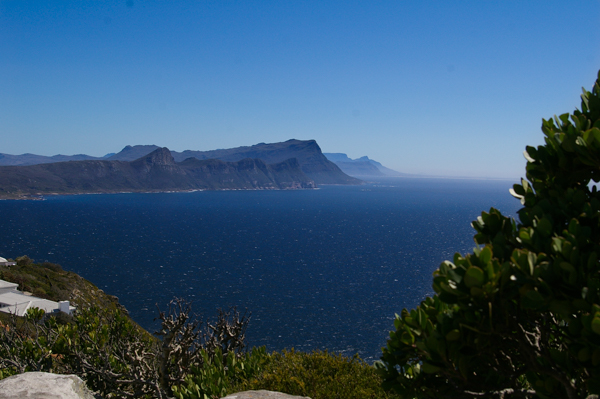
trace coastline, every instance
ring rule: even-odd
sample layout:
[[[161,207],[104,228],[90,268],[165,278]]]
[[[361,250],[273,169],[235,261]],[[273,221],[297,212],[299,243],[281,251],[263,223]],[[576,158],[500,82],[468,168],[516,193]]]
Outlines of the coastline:
[[[135,191],[137,190],[119,191],[91,192],[68,192],[64,193],[52,192],[47,193],[25,194],[14,196],[8,196],[0,194],[0,201],[13,200],[36,201],[42,201],[46,200],[46,197],[57,196],[86,195],[99,195],[122,194],[147,194],[170,193],[187,193],[207,191],[281,191],[304,190],[317,190],[320,188],[316,186],[314,187],[288,187],[284,188],[268,187],[246,188],[227,188],[205,189],[172,190],[153,190]]]

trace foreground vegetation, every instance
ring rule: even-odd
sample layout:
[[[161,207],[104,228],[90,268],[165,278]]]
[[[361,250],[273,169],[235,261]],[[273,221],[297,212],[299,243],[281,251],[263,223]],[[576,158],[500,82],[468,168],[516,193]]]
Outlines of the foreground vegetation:
[[[245,331],[248,319],[233,309],[227,312],[221,311],[214,322],[203,323],[199,320],[190,320],[190,305],[181,300],[175,300],[170,303],[167,311],[158,313],[162,328],[156,334],[160,340],[142,332],[129,318],[118,310],[105,310],[95,307],[80,310],[73,318],[45,317],[44,312],[35,308],[28,310],[25,319],[14,316],[0,326],[0,378],[29,371],[43,371],[64,374],[76,374],[83,378],[90,389],[100,393],[104,397],[147,397],[210,398],[222,396],[233,383],[256,374],[265,355],[264,349],[256,349],[248,353],[243,351],[245,344]]]
[[[600,193],[594,183],[600,182],[600,73],[592,92],[584,91],[580,110],[543,121],[542,130],[545,135],[545,145],[525,150],[527,179],[513,186],[512,194],[523,203],[518,224],[494,209],[484,213],[472,224],[476,231],[475,242],[482,246],[466,256],[457,254],[452,262],[444,262],[434,274],[433,286],[436,293],[411,311],[405,310],[395,319],[395,327],[378,367],[387,387],[407,398],[472,397],[579,398],[600,394],[600,202]]]
[[[260,373],[237,384],[232,391],[256,390],[263,389],[288,393],[294,395],[307,396],[313,399],[352,399],[399,398],[397,394],[384,391],[381,385],[381,378],[377,375],[374,367],[365,363],[356,355],[350,359],[338,354],[333,354],[326,351],[316,351],[309,353],[299,352],[292,350],[269,354]]]
[[[170,305],[168,313],[160,313],[162,328],[157,334],[163,339],[157,340],[142,332],[119,310],[107,312],[92,308],[82,311],[70,320],[57,319],[53,317],[44,318],[43,312],[36,309],[29,310],[26,319],[12,318],[9,323],[0,324],[0,378],[29,371],[43,371],[64,374],[76,374],[86,381],[87,386],[104,397],[161,398],[167,397],[208,399],[217,398],[239,391],[265,389],[306,396],[316,399],[393,398],[397,395],[384,392],[374,368],[355,357],[351,359],[325,352],[302,353],[293,351],[267,354],[265,347],[244,351],[244,331],[248,320],[236,312],[221,312],[215,323],[206,323],[206,329],[200,330],[201,322],[189,320],[189,306],[181,300],[175,300]]]

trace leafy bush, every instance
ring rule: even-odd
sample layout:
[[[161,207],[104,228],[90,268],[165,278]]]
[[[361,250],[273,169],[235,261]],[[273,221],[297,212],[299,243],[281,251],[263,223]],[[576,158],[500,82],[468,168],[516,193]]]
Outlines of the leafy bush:
[[[53,371],[54,357],[53,349],[58,337],[52,328],[47,328],[54,320],[48,320],[48,324],[44,325],[40,323],[44,315],[44,311],[37,308],[30,308],[22,320],[13,315],[10,324],[0,324],[0,379],[28,371]]]
[[[233,391],[255,390],[262,389],[284,392],[293,395],[308,396],[314,399],[336,399],[395,398],[394,394],[385,392],[381,387],[381,379],[376,373],[374,368],[363,361],[356,355],[351,359],[338,354],[333,354],[326,351],[317,351],[310,353],[292,351],[284,351],[280,353],[273,353],[269,355],[262,372],[255,377],[239,384]]]
[[[248,353],[243,354],[239,357],[230,352],[227,356],[223,357],[220,348],[216,349],[215,356],[211,357],[207,351],[203,349],[202,354],[204,360],[202,367],[194,366],[191,371],[186,377],[184,383],[178,386],[172,388],[174,396],[179,399],[196,399],[221,398],[231,392],[235,392],[240,391],[236,387],[258,374],[262,368],[266,360],[267,356],[265,347],[254,348]]]
[[[168,312],[160,312],[161,330],[156,334],[163,338],[159,341],[141,329],[119,310],[92,308],[83,309],[70,320],[66,318],[44,317],[44,312],[36,308],[30,309],[24,319],[13,316],[8,323],[0,325],[0,378],[28,371],[41,371],[79,375],[91,389],[101,393],[103,397],[172,397],[176,392],[178,398],[216,398],[232,384],[249,377],[258,370],[264,350],[256,350],[247,355],[242,351],[245,346],[245,330],[249,320],[233,309],[227,312],[221,310],[215,323],[207,323],[205,330],[199,329],[205,324],[198,320],[190,320],[191,306],[178,298],[170,303]]]
[[[600,392],[600,194],[593,183],[600,181],[600,73],[592,92],[583,91],[581,110],[543,121],[542,130],[545,135],[545,145],[525,150],[527,179],[512,187],[511,193],[523,203],[518,224],[493,208],[473,222],[476,244],[484,246],[465,256],[456,253],[452,262],[444,262],[434,274],[433,286],[436,294],[411,311],[404,309],[394,322],[395,326],[378,367],[387,388],[393,388],[405,397],[500,397],[579,398]]]
[[[27,255],[19,257],[16,258],[16,262],[18,266],[27,266],[33,263],[35,261],[26,256]]]
[[[63,271],[62,267],[58,264],[56,264],[49,262],[44,262],[40,265],[44,268],[50,269],[51,270],[55,272],[59,272]]]

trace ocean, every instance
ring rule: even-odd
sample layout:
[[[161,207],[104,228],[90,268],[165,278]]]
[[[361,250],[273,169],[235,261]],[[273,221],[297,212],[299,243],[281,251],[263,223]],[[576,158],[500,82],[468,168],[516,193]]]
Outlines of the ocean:
[[[248,344],[274,350],[289,348],[305,351],[320,349],[351,356],[356,353],[369,362],[377,360],[393,325],[394,314],[417,305],[432,292],[432,273],[443,260],[451,260],[455,252],[468,253],[475,247],[470,222],[492,206],[514,218],[521,204],[507,192],[514,182],[485,180],[388,178],[358,186],[323,186],[317,190],[279,191],[212,191],[174,193],[51,196],[42,201],[0,201],[0,256],[11,259],[25,254],[37,262],[47,261],[61,264],[64,269],[76,272],[110,294],[116,295],[137,322],[151,332],[156,331],[157,306],[164,310],[173,297],[182,297],[193,302],[193,311],[205,319],[216,316],[216,309],[234,307],[252,314],[247,336]]]

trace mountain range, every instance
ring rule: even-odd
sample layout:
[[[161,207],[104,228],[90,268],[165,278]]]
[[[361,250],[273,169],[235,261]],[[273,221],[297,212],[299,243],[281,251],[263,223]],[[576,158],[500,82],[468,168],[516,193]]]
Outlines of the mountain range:
[[[12,166],[0,166],[0,198],[15,198],[49,194],[174,191],[209,189],[280,189],[313,188],[318,184],[360,184],[361,181],[342,172],[339,167],[325,157],[315,141],[288,140],[282,143],[265,144],[261,143],[253,146],[207,151],[189,151],[177,152],[156,146],[127,146],[121,152],[100,158],[85,155],[44,157],[31,154],[17,156],[4,154],[0,155],[0,164],[12,163]]]
[[[246,158],[259,159],[268,164],[272,164],[282,162],[291,158],[296,158],[301,166],[302,171],[317,184],[359,184],[360,181],[345,174],[333,163],[324,156],[315,140],[298,140],[292,139],[285,142],[267,144],[261,143],[257,145],[207,151],[197,151],[187,150],[182,152],[170,151],[176,163],[192,157],[200,160],[217,159],[227,162],[236,162]],[[132,161],[144,156],[162,147],[154,145],[137,145],[133,146],[127,146],[117,154],[108,154],[103,157],[95,157],[83,154],[69,156],[67,155],[43,156],[32,154],[13,155],[0,153],[0,166],[23,166],[70,161],[98,160],[115,161]]]
[[[188,150],[181,152],[171,151],[176,162],[181,162],[189,158],[193,158],[201,160],[216,159],[227,162],[236,162],[246,158],[259,159],[268,164],[279,163],[291,158],[296,158],[303,172],[317,184],[359,184],[360,181],[344,173],[334,164],[325,157],[315,140],[298,140],[293,139],[278,143],[260,143],[256,145],[206,151],[198,151]],[[126,146],[121,152],[107,158],[107,160],[113,160],[132,161],[160,147],[149,145]]]
[[[50,194],[181,191],[209,189],[279,189],[316,188],[315,183],[303,173],[295,157],[276,164],[266,164],[260,159],[245,159],[235,162],[226,162],[214,159],[200,160],[193,158],[177,163],[167,148],[158,148],[149,154],[133,161],[94,160],[61,162],[24,166],[0,166],[0,198],[14,198]]]

